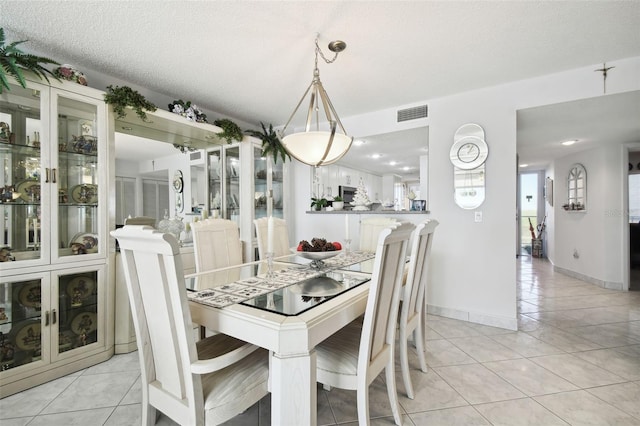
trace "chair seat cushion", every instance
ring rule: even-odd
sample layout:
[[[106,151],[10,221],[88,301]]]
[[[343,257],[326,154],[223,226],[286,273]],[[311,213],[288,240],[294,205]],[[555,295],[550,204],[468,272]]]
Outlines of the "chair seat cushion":
[[[357,375],[358,359],[360,342],[362,331],[362,319],[357,319],[352,322],[325,340],[316,347],[317,361],[317,368],[328,373],[343,375]]]
[[[206,424],[218,424],[235,415],[238,411],[238,407],[249,406],[263,398],[268,393],[269,361],[268,350],[258,349],[243,359],[221,370],[202,376]]]

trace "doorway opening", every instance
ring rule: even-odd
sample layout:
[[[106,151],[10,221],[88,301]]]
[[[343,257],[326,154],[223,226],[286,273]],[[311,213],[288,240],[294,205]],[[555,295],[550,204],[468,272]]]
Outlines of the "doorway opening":
[[[540,217],[544,207],[541,181],[542,179],[542,172],[519,173],[519,198],[518,202],[519,208],[518,216],[519,220],[519,235],[518,254],[521,256],[527,256],[544,257],[543,231]]]
[[[628,180],[629,223],[629,268],[629,290],[640,290],[640,173],[629,173]]]

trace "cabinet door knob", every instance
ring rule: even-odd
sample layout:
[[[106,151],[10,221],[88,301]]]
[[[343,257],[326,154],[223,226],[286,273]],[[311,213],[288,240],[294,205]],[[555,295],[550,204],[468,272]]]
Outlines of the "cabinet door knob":
[[[54,168],[52,170],[52,183],[57,183],[57,178],[56,176],[57,170],[58,169]]]
[[[57,320],[57,313],[55,309],[53,309],[52,312],[52,324],[56,324]]]
[[[46,311],[45,314],[45,326],[48,326],[50,322],[50,316],[49,311]]]
[[[50,177],[50,170],[49,168],[45,168],[45,174],[46,178],[45,179],[45,183],[49,183]]]

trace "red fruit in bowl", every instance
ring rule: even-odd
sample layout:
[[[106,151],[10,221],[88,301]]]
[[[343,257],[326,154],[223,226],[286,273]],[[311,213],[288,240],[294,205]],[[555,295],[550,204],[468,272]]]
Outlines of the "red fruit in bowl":
[[[297,247],[297,251],[303,251],[303,245],[304,244],[300,243],[299,244]]]
[[[341,250],[342,248],[342,247],[341,243],[337,242],[334,242],[332,243],[336,250]]]

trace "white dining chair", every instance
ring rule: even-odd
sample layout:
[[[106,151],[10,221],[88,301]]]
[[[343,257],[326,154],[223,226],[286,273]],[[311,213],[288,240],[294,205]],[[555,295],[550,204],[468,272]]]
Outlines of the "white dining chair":
[[[435,230],[439,223],[435,220],[427,220],[417,225],[413,233],[411,243],[411,251],[406,282],[404,286],[400,311],[399,330],[400,360],[403,380],[408,397],[414,400],[414,393],[409,370],[408,355],[409,339],[411,336],[415,344],[422,372],[427,372],[427,366],[425,358],[425,331],[426,305],[426,291],[428,279],[430,254]]]
[[[405,222],[390,225],[380,232],[369,290],[366,308],[363,320],[355,320],[316,346],[317,362],[317,381],[326,386],[357,391],[357,406],[359,425],[369,425],[369,405],[368,392],[369,386],[384,369],[389,399],[396,424],[402,424],[396,389],[394,352],[400,295],[406,252],[414,225]]]
[[[398,222],[396,219],[388,217],[375,217],[371,218],[363,219],[360,224],[359,246],[359,250],[372,252],[375,251],[378,241],[378,237],[381,231],[389,226]]]
[[[130,225],[110,233],[119,243],[138,345],[142,387],[142,425],[153,425],[156,421],[156,410],[161,411],[179,425],[206,425],[222,423],[243,412],[268,394],[267,386],[269,370],[268,352],[224,334],[217,334],[195,343],[191,331],[191,317],[188,304],[179,246],[175,237],[170,234],[164,234],[147,226]]]
[[[240,239],[238,225],[233,221],[225,219],[217,219],[209,218],[191,224],[192,235],[193,235],[196,272],[200,272],[237,265],[243,263],[242,250],[242,243]]]
[[[146,225],[154,227],[156,227],[156,219],[152,217],[144,216],[137,216],[135,217],[131,217],[125,218],[124,223],[124,225]]]
[[[273,217],[274,228],[273,245],[274,257],[282,256],[290,254],[290,248],[287,224],[284,219]],[[259,257],[263,260],[266,259],[266,254],[268,246],[268,218],[266,217],[254,219],[257,240]]]

